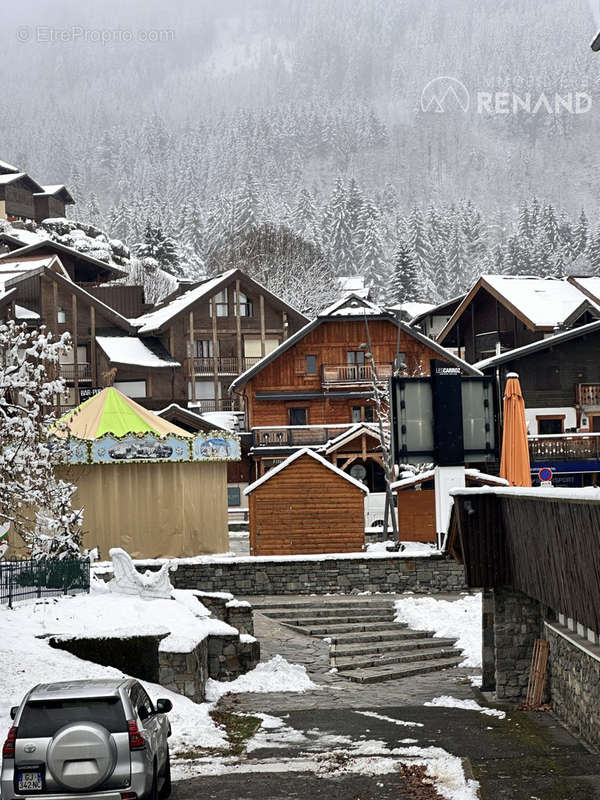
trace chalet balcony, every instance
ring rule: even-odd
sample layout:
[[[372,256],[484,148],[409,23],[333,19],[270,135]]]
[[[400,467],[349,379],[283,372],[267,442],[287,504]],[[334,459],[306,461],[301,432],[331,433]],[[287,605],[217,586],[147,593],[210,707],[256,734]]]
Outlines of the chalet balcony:
[[[190,358],[186,359],[186,373],[189,377],[193,374],[197,376],[213,376],[216,362],[217,372],[218,375],[227,375],[236,376],[242,373],[260,361],[260,357],[243,357],[239,359],[235,356],[230,357],[200,357]]]
[[[87,381],[91,380],[91,365],[87,362],[78,362],[77,364],[71,363],[64,363],[60,364],[60,376],[69,382],[73,382],[76,376],[78,381]]]
[[[236,407],[235,402],[229,399],[222,399],[218,400],[210,399],[200,399],[202,400],[188,401],[188,408],[195,413],[202,414],[206,412],[223,411],[229,412],[238,410]]]
[[[600,384],[578,384],[578,401],[581,408],[585,410],[600,410]]]
[[[552,462],[569,461],[588,461],[600,460],[600,434],[580,434],[538,435],[529,437],[529,443],[530,459],[532,463],[542,463],[552,466]]]
[[[371,364],[348,364],[336,365],[324,364],[322,367],[322,382],[323,386],[336,386],[361,385],[371,384],[373,374]],[[376,373],[379,380],[387,380],[393,375],[393,362],[376,363]]]
[[[345,430],[353,426],[351,422],[347,424],[304,426],[279,426],[259,427],[252,429],[252,445],[256,448],[292,447],[299,447],[324,444],[338,436]]]

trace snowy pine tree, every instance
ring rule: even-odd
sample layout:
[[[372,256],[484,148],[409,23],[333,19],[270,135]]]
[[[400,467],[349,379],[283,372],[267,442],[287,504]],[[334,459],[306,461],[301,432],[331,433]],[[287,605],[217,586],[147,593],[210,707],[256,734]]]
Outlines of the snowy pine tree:
[[[402,303],[419,301],[421,284],[418,263],[410,243],[405,240],[400,240],[397,245],[393,261],[392,281],[389,293],[388,303]]]

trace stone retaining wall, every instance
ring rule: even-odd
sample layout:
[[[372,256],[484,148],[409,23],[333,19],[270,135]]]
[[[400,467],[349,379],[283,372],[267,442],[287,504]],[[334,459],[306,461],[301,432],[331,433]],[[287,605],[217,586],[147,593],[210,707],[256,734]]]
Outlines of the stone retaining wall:
[[[210,639],[205,637],[191,652],[179,652],[159,651],[158,655],[159,663],[159,683],[166,688],[185,696],[198,703],[205,701],[205,686],[209,676],[208,663],[208,658]]]
[[[552,706],[559,717],[570,728],[596,748],[600,748],[600,647],[588,643],[582,640],[583,649],[546,626],[545,635],[550,644],[549,677]],[[576,635],[570,634],[571,639],[579,639]]]
[[[411,591],[415,593],[432,594],[465,590],[464,569],[458,562],[439,557],[405,558],[393,555],[380,558],[345,556],[309,559],[292,557],[217,559],[189,564],[179,564],[177,571],[171,574],[171,580],[177,588],[196,589],[208,592],[225,590],[236,595],[277,595],[296,594],[349,593],[353,591],[398,592]]]

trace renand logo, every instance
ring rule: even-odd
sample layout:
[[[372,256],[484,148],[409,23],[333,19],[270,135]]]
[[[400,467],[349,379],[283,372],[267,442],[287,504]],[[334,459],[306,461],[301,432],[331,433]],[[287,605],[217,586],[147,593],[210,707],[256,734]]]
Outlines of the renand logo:
[[[465,113],[469,110],[471,102],[470,93],[464,83],[454,77],[446,76],[440,76],[430,81],[424,88],[421,95],[421,108],[424,113],[443,113],[454,110],[459,110]]]
[[[571,91],[563,93],[525,92],[521,93],[502,91],[484,91],[470,92],[466,85],[458,79],[450,76],[439,76],[428,82],[421,93],[421,108],[424,113],[434,113],[439,114],[459,111],[465,113],[471,110],[479,115],[540,114],[560,115],[565,113],[579,115],[589,112],[592,107],[592,96],[586,91]],[[474,99],[471,103],[472,94]]]

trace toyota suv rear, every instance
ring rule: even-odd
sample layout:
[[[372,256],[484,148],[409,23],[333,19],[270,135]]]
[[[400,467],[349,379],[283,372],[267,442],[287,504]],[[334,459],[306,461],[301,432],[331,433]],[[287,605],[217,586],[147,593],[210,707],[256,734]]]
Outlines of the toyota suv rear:
[[[169,795],[171,786],[168,741],[171,730],[165,714],[172,707],[170,700],[158,700],[155,708],[143,686],[135,679],[121,680],[90,680],[39,685],[30,690],[19,706],[11,710],[13,722],[3,747],[0,785],[2,800],[23,800],[27,798],[51,797],[55,800],[63,800],[85,797],[89,800],[155,800]]]

